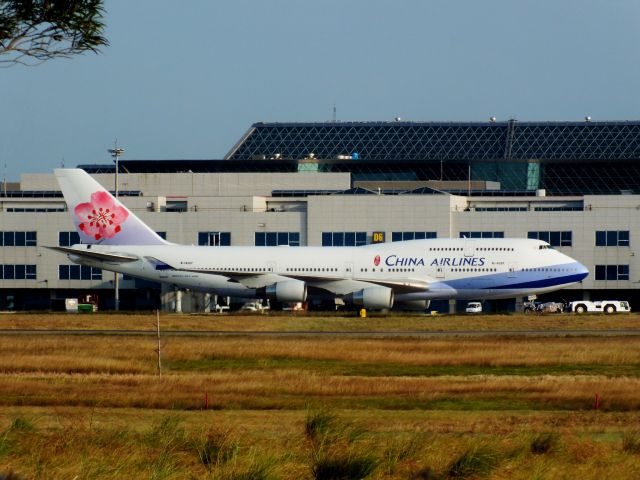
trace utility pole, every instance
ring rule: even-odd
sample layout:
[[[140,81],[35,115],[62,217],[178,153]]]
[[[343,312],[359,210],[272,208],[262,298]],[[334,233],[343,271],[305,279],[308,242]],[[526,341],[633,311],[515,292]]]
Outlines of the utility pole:
[[[162,373],[161,366],[161,348],[160,325],[160,317],[159,310],[156,310],[157,324],[157,351],[156,349],[157,355],[157,372],[159,377],[161,377]]]
[[[113,149],[109,149],[108,151],[114,159],[115,165],[115,195],[116,201],[118,198],[118,184],[119,162],[119,157],[123,155],[125,149],[117,147],[117,138]],[[114,307],[115,311],[119,311],[120,304],[119,293],[119,273],[115,271],[114,276]]]

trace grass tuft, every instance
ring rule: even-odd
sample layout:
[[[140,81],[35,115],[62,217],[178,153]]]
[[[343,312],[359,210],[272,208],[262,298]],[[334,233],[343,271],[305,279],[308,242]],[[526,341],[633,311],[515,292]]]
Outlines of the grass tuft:
[[[211,428],[203,433],[203,435],[195,439],[193,446],[201,463],[209,470],[216,466],[219,466],[236,458],[240,449],[239,442],[232,434],[230,430],[219,431]]]
[[[452,462],[447,469],[447,476],[451,478],[468,478],[482,475],[486,475],[492,471],[498,463],[498,456],[494,451],[484,446],[476,446],[467,450]]]
[[[337,423],[337,419],[336,415],[325,410],[316,410],[318,411],[309,410],[307,414],[305,422],[305,435],[311,440],[315,440],[321,437],[327,436],[335,427]]]
[[[378,460],[374,457],[370,455],[366,455],[352,456],[349,455],[345,456],[321,456],[316,459],[312,468],[313,478],[316,480],[329,480],[342,479],[340,480],[362,479],[367,477],[373,473],[377,466]]]
[[[559,438],[557,433],[553,432],[538,433],[531,441],[530,446],[530,451],[534,454],[538,455],[545,454],[552,451],[556,449],[559,443]]]
[[[272,473],[274,462],[272,458],[259,454],[252,448],[249,455],[250,461],[246,465],[235,468],[220,477],[226,480],[270,480],[276,478]]]
[[[395,471],[398,464],[411,458],[415,455],[419,448],[421,443],[417,435],[413,435],[408,438],[402,438],[395,436],[387,441],[382,454],[384,466],[387,476],[391,477]]]
[[[35,430],[34,424],[29,420],[21,416],[13,418],[9,427],[9,431],[14,432],[29,432]]]
[[[158,422],[154,423],[148,433],[145,435],[147,443],[152,446],[161,446],[166,448],[181,442],[184,440],[184,432],[180,424],[181,420],[174,415],[163,416]]]
[[[640,432],[628,432],[623,436],[622,443],[622,448],[624,452],[636,454],[640,453]]]
[[[326,410],[308,411],[305,423],[305,434],[310,441],[311,449],[311,468],[313,479],[322,480],[338,479],[345,480],[366,478],[376,469],[379,463],[379,459],[371,454],[368,447],[365,454],[359,443],[365,433],[362,429],[350,424],[345,424],[339,421],[336,415]]]

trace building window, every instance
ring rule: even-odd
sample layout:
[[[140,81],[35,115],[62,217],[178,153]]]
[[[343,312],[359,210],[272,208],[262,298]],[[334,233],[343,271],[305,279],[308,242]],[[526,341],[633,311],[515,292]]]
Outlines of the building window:
[[[73,231],[64,231],[59,233],[59,246],[63,246],[68,247],[77,244],[81,244],[78,232]]]
[[[504,238],[504,232],[496,231],[468,231],[466,232],[460,232],[459,235],[460,238]]]
[[[629,265],[595,265],[595,280],[629,280]]]
[[[102,280],[102,271],[100,268],[76,265],[59,265],[59,280]]]
[[[361,246],[366,244],[367,239],[366,232],[322,232],[322,246]]]
[[[158,236],[165,240],[166,240],[167,232],[165,231],[158,231],[160,232],[155,232]]]
[[[198,245],[205,246],[231,246],[231,232],[198,232]]]
[[[475,211],[478,212],[517,212],[528,211],[528,207],[475,207]]]
[[[165,209],[166,212],[187,212],[188,208],[188,202],[185,200],[168,200],[167,198]]]
[[[255,232],[255,246],[300,246],[300,232]]]
[[[36,265],[12,264],[6,264],[4,265],[0,265],[0,279],[9,280],[36,280]]]
[[[596,246],[613,246],[628,247],[630,244],[630,236],[629,231],[596,231]]]
[[[64,208],[7,208],[6,212],[13,213],[43,213],[64,212],[68,211]]]
[[[401,241],[411,240],[430,239],[437,238],[437,232],[392,232],[392,242]]]
[[[0,233],[0,246],[36,246],[37,242],[37,233],[34,231],[5,231]]]
[[[555,247],[559,247],[572,246],[572,231],[531,231],[527,233],[529,239],[535,239],[544,241]]]

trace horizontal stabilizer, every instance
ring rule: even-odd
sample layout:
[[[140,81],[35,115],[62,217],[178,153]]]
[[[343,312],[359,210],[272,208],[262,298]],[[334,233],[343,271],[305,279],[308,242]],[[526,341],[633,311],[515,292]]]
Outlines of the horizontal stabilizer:
[[[46,248],[70,255],[75,255],[81,257],[89,258],[102,261],[121,262],[130,262],[139,260],[139,257],[122,254],[102,253],[93,251],[86,249],[79,249],[71,247],[47,246]]]

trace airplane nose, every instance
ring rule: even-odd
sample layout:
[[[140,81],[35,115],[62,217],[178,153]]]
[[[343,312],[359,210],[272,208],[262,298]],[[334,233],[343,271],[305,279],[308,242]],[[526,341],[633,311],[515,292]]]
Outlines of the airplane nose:
[[[578,262],[576,262],[577,266],[577,272],[579,279],[578,281],[581,281],[588,276],[589,272],[588,268],[582,264]]]

